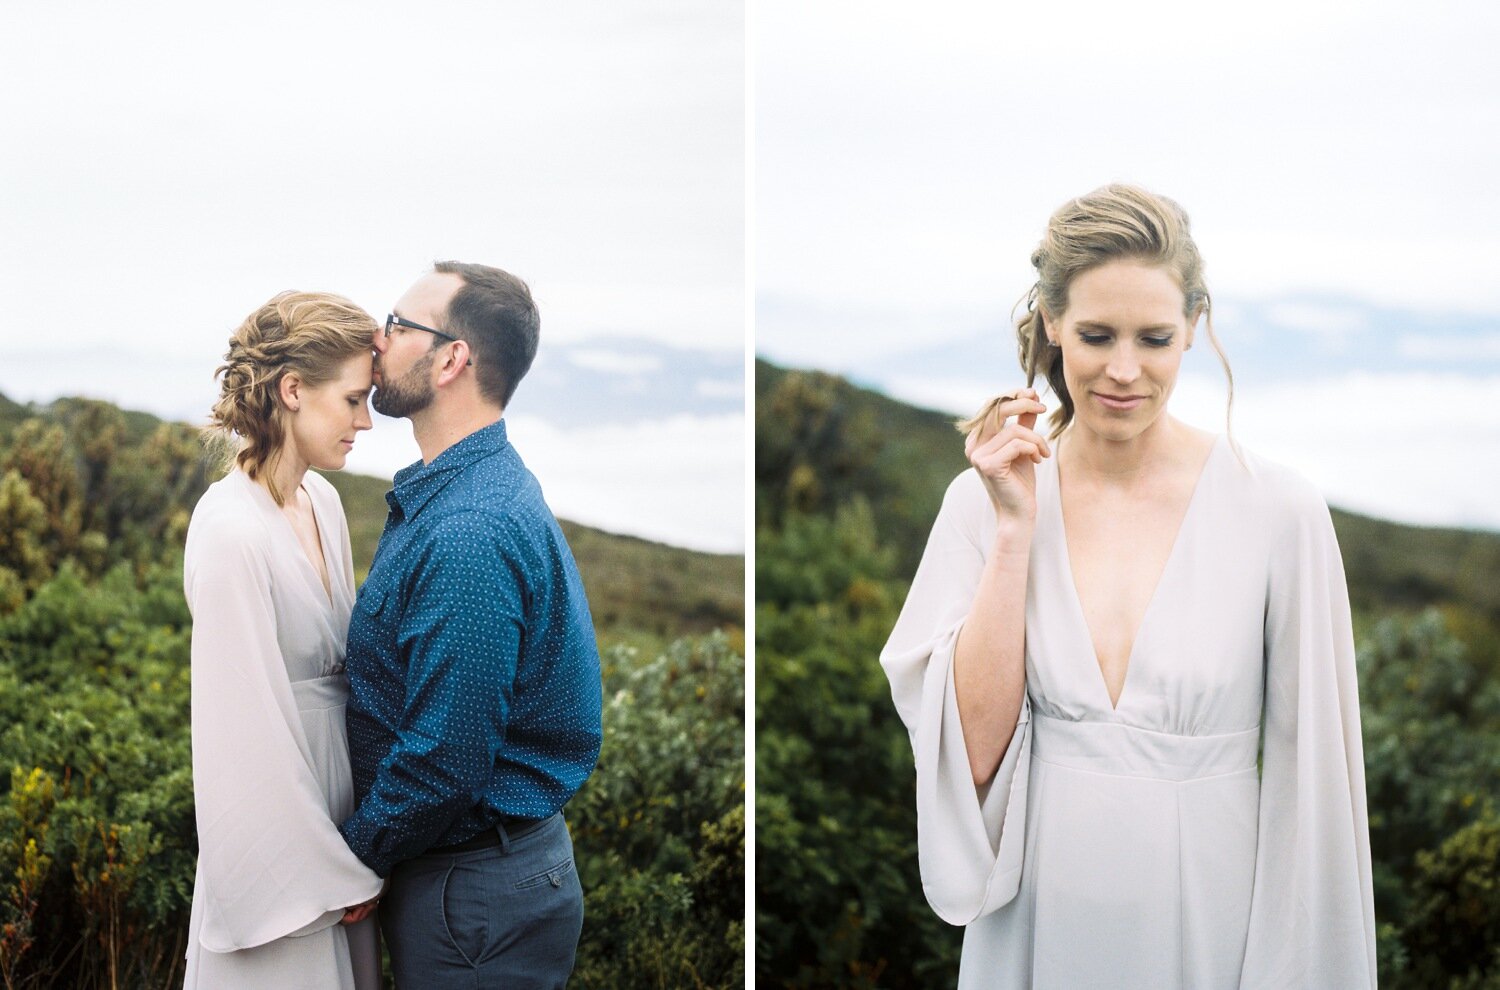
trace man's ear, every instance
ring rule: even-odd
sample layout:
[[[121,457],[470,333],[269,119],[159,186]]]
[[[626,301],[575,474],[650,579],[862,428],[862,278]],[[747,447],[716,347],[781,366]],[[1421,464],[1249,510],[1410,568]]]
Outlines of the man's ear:
[[[283,406],[291,412],[297,412],[300,407],[303,384],[296,372],[288,372],[282,376],[278,384],[278,394]]]
[[[468,342],[463,340],[456,340],[444,348],[445,355],[444,360],[438,367],[438,378],[436,383],[438,387],[446,386],[456,379],[466,366],[470,366],[470,352]]]

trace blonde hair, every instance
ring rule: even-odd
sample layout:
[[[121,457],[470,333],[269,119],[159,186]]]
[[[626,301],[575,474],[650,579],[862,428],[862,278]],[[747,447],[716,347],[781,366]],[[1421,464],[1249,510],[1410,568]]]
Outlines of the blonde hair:
[[[210,412],[207,440],[235,448],[234,460],[253,480],[263,478],[274,500],[280,506],[285,499],[270,476],[285,441],[284,408],[278,391],[284,375],[294,372],[306,385],[317,386],[335,378],[342,364],[356,355],[370,352],[377,324],[367,312],[343,297],[327,293],[286,291],[277,295],[249,315],[232,334],[223,364],[215,370],[215,378],[222,378],[220,396]]]
[[[1191,235],[1188,215],[1175,201],[1127,184],[1109,184],[1063,205],[1051,216],[1044,236],[1031,258],[1039,279],[1015,307],[1025,306],[1025,312],[1015,320],[1020,362],[1030,388],[1040,370],[1060,404],[1051,417],[1051,439],[1060,435],[1073,418],[1075,405],[1065,383],[1060,348],[1048,344],[1043,314],[1055,321],[1067,309],[1070,285],[1076,276],[1113,260],[1131,260],[1166,269],[1176,280],[1184,293],[1184,315],[1190,323],[1202,314],[1210,340],[1228,379],[1227,431],[1233,402],[1233,375],[1213,328],[1211,299],[1203,275],[1203,262]],[[987,419],[1004,396],[991,400],[973,417],[956,425],[966,434]]]

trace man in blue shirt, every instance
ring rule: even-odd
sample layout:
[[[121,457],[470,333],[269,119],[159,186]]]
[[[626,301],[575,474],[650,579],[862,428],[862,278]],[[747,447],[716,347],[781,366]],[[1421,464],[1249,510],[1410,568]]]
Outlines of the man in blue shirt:
[[[404,987],[563,986],[572,968],[582,921],[582,894],[561,809],[594,769],[601,737],[601,672],[589,609],[571,552],[534,479],[507,440],[502,414],[535,355],[540,320],[526,284],[512,275],[486,266],[443,261],[402,296],[375,342],[374,407],[385,415],[409,417],[423,460],[396,473],[385,528],[350,623],[346,663],[351,685],[347,725],[357,809],[339,828],[356,856],[389,881],[378,910],[398,984]],[[351,909],[349,918],[368,914],[369,905]]]

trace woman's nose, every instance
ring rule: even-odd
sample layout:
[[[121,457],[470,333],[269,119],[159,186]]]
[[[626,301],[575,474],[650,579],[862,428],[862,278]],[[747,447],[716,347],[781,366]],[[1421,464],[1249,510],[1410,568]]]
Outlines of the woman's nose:
[[[1128,384],[1138,378],[1140,373],[1140,362],[1134,350],[1130,345],[1126,344],[1115,349],[1106,368],[1106,374],[1115,381]]]

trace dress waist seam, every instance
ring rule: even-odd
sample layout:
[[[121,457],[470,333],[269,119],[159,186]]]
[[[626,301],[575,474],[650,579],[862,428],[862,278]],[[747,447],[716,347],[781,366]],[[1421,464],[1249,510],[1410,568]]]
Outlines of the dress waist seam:
[[[1107,776],[1185,783],[1239,774],[1256,768],[1259,745],[1259,726],[1238,732],[1203,736],[1172,735],[1118,723],[1062,720],[1032,713],[1032,757],[1041,763]]]
[[[1252,732],[1258,734],[1260,730],[1259,723],[1243,729],[1220,733],[1204,734],[1174,733],[1121,722],[1062,718],[1040,712],[1033,703],[1031,714],[1034,719],[1045,722],[1071,726],[1104,727],[1148,735],[1170,740],[1220,740],[1233,739]]]
[[[341,673],[292,682],[291,686],[293,698],[300,712],[324,710],[343,707],[347,704],[349,689],[347,676]]]
[[[1052,761],[1040,758],[1033,753],[1033,760],[1041,764],[1066,770],[1100,777],[1135,780],[1147,780],[1170,784],[1193,784],[1242,774],[1257,770],[1255,763],[1245,767],[1206,774],[1183,777],[1159,776],[1143,773],[1123,771],[1111,771],[1071,763]]]

